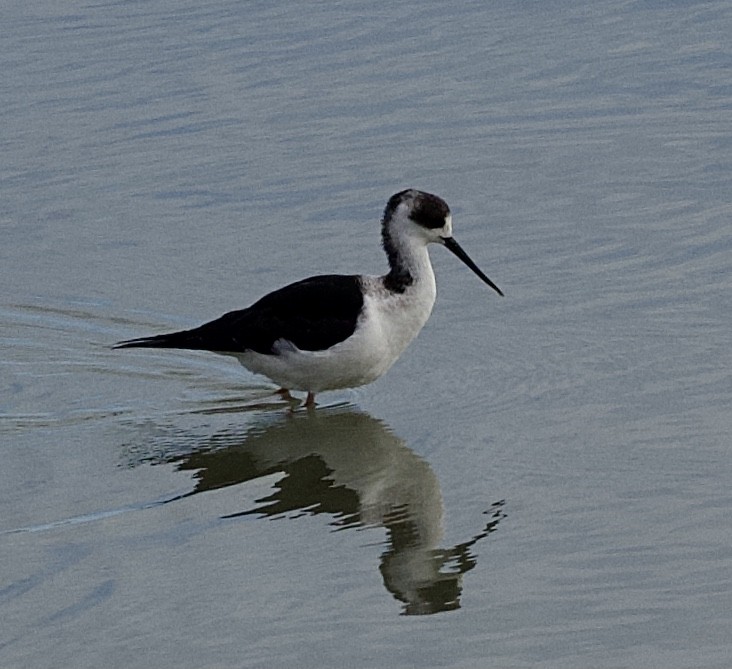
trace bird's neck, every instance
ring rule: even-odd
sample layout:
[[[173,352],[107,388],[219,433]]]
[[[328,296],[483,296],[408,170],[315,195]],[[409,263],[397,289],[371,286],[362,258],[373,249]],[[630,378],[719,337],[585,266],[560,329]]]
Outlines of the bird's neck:
[[[394,234],[386,225],[382,232],[383,246],[387,256],[390,270],[383,278],[384,286],[389,290],[396,293],[404,293],[411,287],[426,284],[433,287],[435,283],[434,275],[426,245],[420,240]]]

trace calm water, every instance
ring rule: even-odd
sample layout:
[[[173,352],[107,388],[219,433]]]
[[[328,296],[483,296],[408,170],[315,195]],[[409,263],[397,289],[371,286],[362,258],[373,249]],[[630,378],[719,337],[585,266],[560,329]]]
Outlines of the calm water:
[[[732,8],[728,2],[394,3],[78,2],[6,2],[2,13],[0,171],[0,509],[0,667],[728,667],[732,653],[732,190]],[[445,251],[433,250],[441,295],[427,328],[390,373],[368,388],[324,395],[318,411],[289,413],[267,384],[227,359],[201,353],[110,350],[115,340],[198,324],[310,273],[383,270],[377,223],[388,196],[409,185],[439,193],[453,206],[456,237],[507,296],[500,300]]]

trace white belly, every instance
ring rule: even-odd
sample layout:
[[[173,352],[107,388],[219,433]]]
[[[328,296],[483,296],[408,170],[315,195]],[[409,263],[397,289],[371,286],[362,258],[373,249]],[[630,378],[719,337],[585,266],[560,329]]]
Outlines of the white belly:
[[[361,386],[372,382],[384,374],[393,364],[422,328],[429,316],[435,299],[434,281],[425,285],[411,286],[404,294],[393,294],[383,290],[375,276],[365,297],[363,310],[355,331],[349,338],[324,351],[303,351],[286,341],[277,342],[278,355],[269,355],[247,352],[236,355],[240,362],[250,370],[268,377],[285,388],[316,393],[322,391]]]

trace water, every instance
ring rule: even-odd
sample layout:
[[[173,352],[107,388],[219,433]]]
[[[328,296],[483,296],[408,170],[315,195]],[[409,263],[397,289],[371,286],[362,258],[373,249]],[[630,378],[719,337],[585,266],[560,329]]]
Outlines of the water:
[[[1,26],[0,300],[0,547],[0,665],[4,667],[383,667],[727,667],[732,650],[731,435],[732,247],[731,214],[732,9],[726,2],[372,4],[155,2],[6,3]],[[385,265],[378,243],[378,218],[389,195],[411,185],[441,194],[453,207],[456,238],[507,295],[500,300],[446,252],[432,251],[441,295],[426,329],[388,375],[367,388],[324,395],[318,412],[289,415],[267,384],[223,357],[182,352],[112,351],[114,340],[199,324],[287,282],[318,272],[381,271]]]

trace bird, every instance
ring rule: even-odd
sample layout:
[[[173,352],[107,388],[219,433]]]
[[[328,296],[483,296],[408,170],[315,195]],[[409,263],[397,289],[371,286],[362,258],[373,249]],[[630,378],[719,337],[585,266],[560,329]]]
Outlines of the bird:
[[[314,407],[317,393],[366,385],[385,374],[419,333],[430,316],[436,297],[436,282],[427,247],[431,244],[443,245],[501,297],[504,293],[478,267],[453,237],[451,211],[445,200],[434,194],[414,189],[407,189],[394,194],[387,202],[381,222],[382,245],[387,257],[389,269],[385,275],[317,275],[289,284],[266,295],[247,308],[233,311],[193,329],[120,341],[113,348],[160,348],[202,350],[232,356],[253,373],[265,376],[281,387],[276,392],[288,400],[293,400],[290,390],[306,392],[305,407]]]

